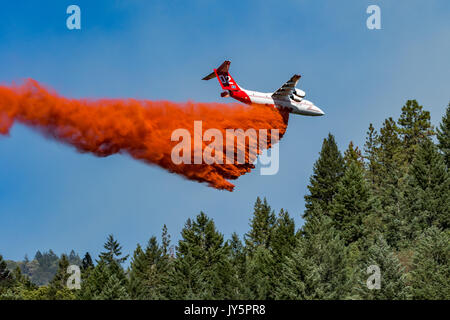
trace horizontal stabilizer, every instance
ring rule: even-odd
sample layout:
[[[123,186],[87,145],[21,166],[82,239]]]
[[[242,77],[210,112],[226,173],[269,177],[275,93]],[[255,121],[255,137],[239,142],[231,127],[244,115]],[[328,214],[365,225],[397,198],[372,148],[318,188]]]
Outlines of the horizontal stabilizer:
[[[204,80],[210,80],[216,77],[215,72],[213,72],[203,78],[201,79]]]

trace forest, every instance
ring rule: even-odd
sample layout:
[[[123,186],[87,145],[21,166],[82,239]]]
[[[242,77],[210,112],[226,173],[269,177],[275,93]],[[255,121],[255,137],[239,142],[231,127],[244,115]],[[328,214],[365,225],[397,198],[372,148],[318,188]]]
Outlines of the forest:
[[[265,198],[256,198],[248,232],[243,235],[234,234],[228,239],[218,230],[213,220],[202,212],[186,221],[179,241],[174,244],[165,225],[159,237],[152,236],[145,245],[138,244],[131,256],[124,253],[118,240],[111,234],[106,240],[102,253],[96,259],[86,252],[81,259],[74,251],[58,256],[53,251],[43,252],[38,251],[32,261],[26,256],[23,261],[13,262],[0,255],[0,300],[91,300],[220,299],[296,299],[377,299],[388,300],[423,299],[450,300],[450,175],[450,103],[446,108],[440,123],[434,128],[430,115],[416,100],[407,100],[398,119],[387,118],[379,128],[369,125],[364,146],[358,147],[351,142],[342,154],[333,135],[329,134],[323,141],[321,150],[313,168],[305,197],[304,224],[297,228],[291,215],[285,210],[274,212]],[[72,264],[79,265],[81,270],[81,289],[71,291],[67,286],[67,267]],[[374,265],[380,269],[380,289],[369,288],[367,267]]]

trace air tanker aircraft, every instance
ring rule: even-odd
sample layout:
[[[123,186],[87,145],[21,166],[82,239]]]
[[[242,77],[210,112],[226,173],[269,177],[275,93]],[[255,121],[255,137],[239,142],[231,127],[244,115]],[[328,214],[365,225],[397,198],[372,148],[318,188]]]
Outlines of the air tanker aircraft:
[[[216,69],[211,73],[203,78],[202,80],[209,80],[217,77],[222,88],[225,91],[221,93],[221,97],[230,97],[230,96],[239,101],[248,104],[259,104],[271,106],[281,109],[287,110],[291,113],[309,116],[320,116],[325,115],[323,111],[311,102],[305,99],[306,93],[298,88],[295,88],[301,76],[296,74],[276,91],[272,93],[265,93],[247,90],[239,87],[229,73],[230,61],[225,61]]]

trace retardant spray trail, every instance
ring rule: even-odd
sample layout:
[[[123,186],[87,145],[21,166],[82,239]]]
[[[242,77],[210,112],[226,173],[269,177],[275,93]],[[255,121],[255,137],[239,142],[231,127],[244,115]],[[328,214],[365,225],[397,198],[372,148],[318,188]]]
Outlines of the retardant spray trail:
[[[288,114],[281,113],[273,107],[247,106],[236,104],[204,103],[177,103],[165,101],[145,101],[130,99],[105,99],[97,100],[65,98],[45,88],[33,80],[26,80],[23,85],[0,86],[0,134],[7,135],[15,121],[33,128],[48,137],[73,146],[80,152],[87,152],[103,157],[118,153],[126,153],[136,159],[159,166],[171,172],[179,174],[191,180],[207,183],[214,188],[232,191],[235,186],[226,180],[236,179],[254,168],[253,161],[255,156],[250,153],[246,144],[245,163],[237,164],[205,164],[174,164],[171,158],[172,149],[178,142],[170,141],[173,131],[180,128],[186,129],[194,136],[194,121],[202,120],[202,131],[212,128],[220,130],[225,138],[225,129],[239,129],[246,130],[252,128],[256,130],[268,129],[267,144],[270,148],[270,130],[278,128],[281,138],[287,128]],[[202,142],[202,149],[206,148],[209,142]],[[236,151],[240,147],[236,139]],[[258,143],[257,154],[261,151]]]

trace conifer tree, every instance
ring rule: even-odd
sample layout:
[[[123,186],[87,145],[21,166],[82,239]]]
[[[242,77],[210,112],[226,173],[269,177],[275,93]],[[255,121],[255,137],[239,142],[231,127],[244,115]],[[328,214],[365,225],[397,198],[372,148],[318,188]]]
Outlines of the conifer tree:
[[[171,242],[169,233],[168,232],[167,226],[164,224],[163,226],[161,238],[162,240],[161,247],[163,256],[167,257],[171,254],[170,251],[171,247],[170,246],[170,242]]]
[[[149,262],[147,259],[147,257],[139,244],[134,252],[131,262],[129,274],[129,284],[128,291],[132,299],[143,299],[147,298],[148,294],[148,290],[146,284],[147,279],[146,278],[148,272],[149,266]]]
[[[81,285],[81,289],[77,293],[78,298],[84,300],[90,300],[94,299],[101,294],[104,288],[105,283],[109,280],[111,273],[106,262],[104,260],[100,260],[96,266],[92,269],[87,278],[82,281]]]
[[[273,276],[273,284],[277,283],[282,271],[282,264],[287,256],[290,255],[296,244],[296,236],[295,225],[294,221],[290,216],[288,212],[282,209],[281,209],[276,219],[272,234],[272,239],[271,250],[273,258],[273,267],[272,265],[274,275]]]
[[[442,300],[448,300],[450,296],[450,232],[448,229],[443,231],[435,227],[431,227],[420,237],[413,260],[413,269],[411,273],[411,285],[413,289],[413,299],[419,299]]]
[[[360,277],[359,284],[355,288],[356,295],[360,298],[370,300],[403,300],[409,298],[410,290],[407,284],[406,275],[403,268],[395,254],[381,235],[380,235],[369,248],[360,266]],[[374,288],[370,289],[367,284],[369,277],[374,273],[367,273],[368,267],[373,266],[379,268],[380,274],[380,289]]]
[[[245,235],[245,241],[247,250],[251,252],[255,250],[259,246],[264,246],[265,248],[269,248],[272,234],[273,227],[276,219],[275,215],[271,208],[268,204],[266,198],[262,201],[258,196],[254,206],[253,216],[250,222],[250,232]]]
[[[128,255],[121,257],[122,253],[122,251],[121,253],[122,248],[118,242],[114,237],[111,233],[108,237],[107,242],[103,245],[106,250],[106,251],[101,253],[99,258],[107,262],[109,262],[115,261],[119,264],[121,264],[127,260],[128,256]]]
[[[372,123],[370,123],[369,128],[366,134],[366,141],[364,147],[364,158],[367,162],[368,175],[373,186],[377,185],[378,181],[377,177],[380,170],[380,164],[378,159],[379,137],[377,132]]]
[[[402,143],[398,132],[400,130],[392,118],[388,118],[384,122],[379,134],[374,131],[373,126],[369,127],[368,136],[366,142],[366,153],[369,160],[369,176],[373,193],[377,200],[386,238],[389,244],[396,247],[401,240],[402,236],[400,231],[403,226],[401,215],[400,206],[405,186],[404,182],[407,171],[405,164],[405,157],[402,151]]]
[[[229,260],[229,245],[223,241],[223,235],[216,230],[214,222],[201,212],[194,221],[188,220],[182,231],[182,239],[178,242],[177,257],[174,262],[174,266],[173,273],[170,278],[172,291],[170,297],[178,299],[223,299],[229,296],[232,291],[231,285],[232,275],[232,271],[231,264]]]
[[[121,265],[128,257],[128,255],[122,257],[121,247],[118,241],[111,235],[109,235],[105,244],[104,243],[105,252],[100,253],[98,262],[96,266],[90,270],[86,279],[82,283],[80,292],[78,292],[78,296],[82,299],[97,299],[101,294],[104,289],[105,282],[106,284],[113,274],[115,282],[117,278],[120,282],[120,285],[126,289],[128,285],[126,275]]]
[[[62,253],[61,257],[58,262],[58,269],[56,274],[50,283],[50,287],[52,288],[56,291],[62,289],[66,287],[67,281],[70,275],[67,272],[67,268],[70,266],[69,261],[67,255],[63,254]]]
[[[402,112],[398,121],[398,131],[402,140],[404,153],[406,157],[406,161],[408,164],[412,163],[416,151],[421,142],[427,139],[434,134],[434,131],[430,121],[430,112],[423,110],[423,106],[419,105],[416,100],[408,100],[402,108]]]
[[[91,256],[90,256],[89,252],[86,252],[82,260],[81,267],[81,268],[83,271],[87,271],[89,269],[94,267],[93,261]]]
[[[362,167],[364,166],[363,157],[361,152],[357,146],[355,147],[352,141],[351,140],[347,149],[344,153],[344,158],[345,166],[347,167],[349,166],[351,162],[353,162]]]
[[[274,271],[275,271],[274,267],[275,261],[272,253],[269,249],[262,245],[260,245],[254,248],[251,255],[247,256],[245,284],[245,294],[247,299],[264,300],[274,299]]]
[[[344,160],[338,148],[333,135],[329,134],[327,139],[324,139],[319,158],[314,165],[313,174],[310,178],[310,183],[308,187],[309,193],[305,197],[305,205],[306,209],[303,216],[304,220],[310,218],[313,207],[317,204],[321,207],[323,213],[327,214],[331,202],[336,192],[337,185],[344,172]]]
[[[312,217],[307,221],[303,227],[302,237],[298,237],[296,246],[291,255],[287,256],[283,266],[279,283],[276,289],[276,299],[342,299],[350,297],[354,282],[353,269],[349,262],[348,248],[335,229],[331,219],[320,212],[321,208],[317,206],[312,210],[317,210]]]
[[[446,109],[446,114],[443,116],[442,121],[437,131],[437,137],[439,142],[438,146],[441,151],[444,155],[445,161],[448,169],[449,167],[450,169],[450,102]]]
[[[236,233],[233,233],[229,242],[230,252],[230,257],[229,259],[231,264],[233,277],[233,292],[230,298],[237,299],[246,299],[245,291],[246,269],[246,254],[245,249],[239,237]]]
[[[342,239],[348,244],[358,241],[364,234],[362,223],[365,217],[372,213],[372,207],[370,189],[364,177],[363,168],[355,162],[351,162],[345,172],[343,176],[338,184],[336,193],[331,204],[330,214],[334,224],[335,229],[340,233]]]
[[[169,294],[169,279],[172,269],[172,263],[174,259],[170,242],[170,236],[168,233],[166,224],[164,225],[162,230],[161,241],[161,245],[158,244],[156,238],[152,237],[148,243],[145,252],[147,259],[149,262],[149,267],[147,279],[147,285],[149,289],[149,299],[161,299],[167,297]]]
[[[406,217],[407,234],[409,239],[413,239],[424,230],[433,225],[444,229],[450,227],[450,178],[443,157],[438,151],[436,147],[431,140],[425,139],[421,144],[418,150],[414,161],[410,169],[410,174],[403,207]]]
[[[109,277],[105,284],[100,293],[93,297],[96,300],[125,300],[129,299],[129,297],[125,287],[120,279],[113,272]]]
[[[6,262],[3,259],[2,255],[0,255],[0,294],[12,285],[14,281],[13,277],[10,271],[8,270]]]

